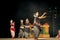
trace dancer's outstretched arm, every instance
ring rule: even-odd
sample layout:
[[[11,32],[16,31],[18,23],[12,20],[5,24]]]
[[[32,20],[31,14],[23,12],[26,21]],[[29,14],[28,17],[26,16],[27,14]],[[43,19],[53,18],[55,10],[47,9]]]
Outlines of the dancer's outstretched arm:
[[[42,16],[38,17],[40,19],[46,18],[46,16],[43,16],[47,13],[45,11]]]

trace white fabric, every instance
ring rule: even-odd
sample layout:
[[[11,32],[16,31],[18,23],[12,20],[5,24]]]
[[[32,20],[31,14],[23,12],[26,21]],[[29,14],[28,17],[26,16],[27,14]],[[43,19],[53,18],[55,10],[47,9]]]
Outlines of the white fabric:
[[[29,28],[31,26],[26,26],[24,27]]]
[[[15,33],[12,29],[11,31],[11,36],[14,37],[15,37]]]

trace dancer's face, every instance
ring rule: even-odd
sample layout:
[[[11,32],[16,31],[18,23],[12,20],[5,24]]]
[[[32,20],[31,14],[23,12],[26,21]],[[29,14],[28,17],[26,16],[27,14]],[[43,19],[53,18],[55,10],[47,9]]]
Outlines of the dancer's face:
[[[38,17],[39,13],[37,11],[36,13],[36,17]]]
[[[26,19],[26,23],[29,23],[29,21],[30,20]]]
[[[9,22],[12,23],[14,21],[12,20]]]
[[[20,20],[21,23],[23,23],[23,20]]]
[[[38,17],[39,13],[37,11],[34,15],[34,17]]]

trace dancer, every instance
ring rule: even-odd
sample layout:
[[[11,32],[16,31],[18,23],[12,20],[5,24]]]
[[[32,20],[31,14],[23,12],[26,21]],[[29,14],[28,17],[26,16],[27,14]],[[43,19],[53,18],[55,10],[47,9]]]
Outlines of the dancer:
[[[37,11],[34,15],[34,24],[32,25],[34,25],[33,29],[34,35],[35,40],[38,40],[39,35],[41,30],[40,27],[40,19],[42,19],[46,17],[45,15],[44,17],[45,13],[41,16],[40,17],[38,12]]]
[[[25,24],[25,38],[28,38],[30,35],[30,24],[28,19],[27,17]]]
[[[32,31],[33,31],[34,36],[35,40],[37,40],[38,36],[39,36],[39,32],[41,31],[39,31],[40,25],[39,24],[41,23],[37,22],[40,20],[37,18],[39,14],[38,15],[38,11],[35,15],[34,13],[34,25],[33,23],[34,26]],[[38,24],[37,25],[37,23],[38,23]]]
[[[10,30],[12,38],[13,40],[15,36],[15,22],[12,21],[14,20],[10,20],[10,26],[11,24]]]
[[[18,36],[19,38],[22,37],[23,39],[24,35],[24,27],[23,20],[20,20],[21,24]]]
[[[58,30],[58,34],[57,34],[56,38],[60,38],[60,30]]]

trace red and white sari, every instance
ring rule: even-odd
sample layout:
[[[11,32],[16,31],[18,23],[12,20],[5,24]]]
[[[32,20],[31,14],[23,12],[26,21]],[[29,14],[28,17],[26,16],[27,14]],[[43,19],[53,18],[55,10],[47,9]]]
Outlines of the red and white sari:
[[[11,35],[14,39],[15,36],[15,27],[14,29],[15,23],[13,22],[12,21],[10,29]]]

